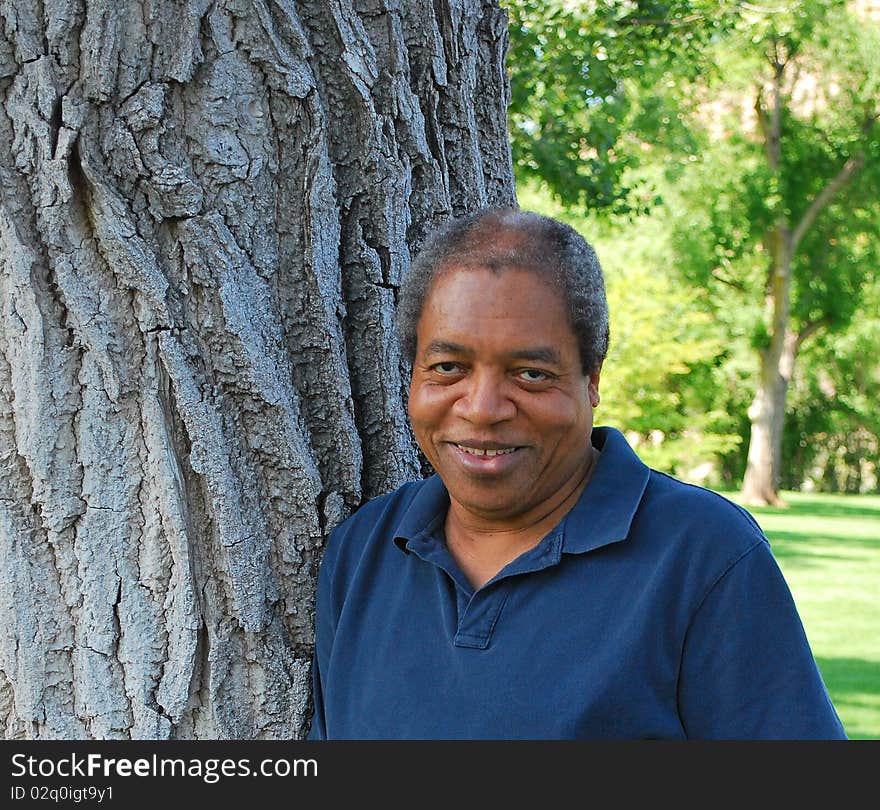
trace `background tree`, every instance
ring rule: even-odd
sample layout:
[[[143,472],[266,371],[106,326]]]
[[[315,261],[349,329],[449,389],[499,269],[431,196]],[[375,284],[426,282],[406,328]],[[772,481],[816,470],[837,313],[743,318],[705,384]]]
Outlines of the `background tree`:
[[[876,26],[866,26],[848,11],[845,3],[801,1],[776,10],[757,9],[745,15],[734,35],[716,49],[727,82],[710,107],[726,132],[705,160],[708,167],[701,196],[693,199],[680,223],[683,264],[694,280],[714,289],[723,284],[742,293],[741,307],[762,301],[764,309],[754,321],[753,342],[760,360],[749,409],[750,435],[741,495],[748,504],[778,504],[787,393],[801,347],[819,331],[848,326],[878,257],[876,247],[880,217],[876,192],[880,178],[880,132],[876,91],[880,77],[875,56],[880,43]],[[745,115],[745,102],[754,109],[751,119]]]
[[[241,0],[7,1],[0,6],[0,553],[0,720],[5,738],[298,737],[308,724],[313,586],[323,540],[331,527],[364,500],[419,473],[419,459],[407,429],[403,397],[406,381],[390,324],[400,275],[428,228],[480,204],[514,199],[506,128],[505,16],[491,1],[372,3]]]

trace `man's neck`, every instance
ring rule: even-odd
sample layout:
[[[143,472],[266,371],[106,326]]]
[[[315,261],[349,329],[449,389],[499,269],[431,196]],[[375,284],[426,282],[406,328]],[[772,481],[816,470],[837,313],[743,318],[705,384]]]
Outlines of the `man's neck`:
[[[483,586],[512,561],[535,546],[555,527],[577,502],[590,479],[600,453],[591,447],[591,459],[582,474],[572,482],[572,488],[556,503],[546,504],[544,509],[536,509],[530,514],[519,518],[513,526],[505,522],[488,520],[471,514],[452,500],[445,522],[445,531],[448,550],[475,590]]]

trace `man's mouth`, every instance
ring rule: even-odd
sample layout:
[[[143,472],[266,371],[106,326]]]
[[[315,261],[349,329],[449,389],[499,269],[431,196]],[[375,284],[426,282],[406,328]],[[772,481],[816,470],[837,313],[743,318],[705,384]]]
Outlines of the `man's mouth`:
[[[512,453],[518,449],[517,447],[495,448],[482,448],[459,444],[456,443],[456,447],[463,452],[471,455],[485,457],[493,457]]]

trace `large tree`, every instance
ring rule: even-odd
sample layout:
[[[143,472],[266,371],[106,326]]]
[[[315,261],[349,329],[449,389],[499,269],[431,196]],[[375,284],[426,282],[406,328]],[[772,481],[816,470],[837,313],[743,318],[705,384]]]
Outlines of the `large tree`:
[[[778,9],[754,8],[744,15],[738,30],[717,51],[725,85],[702,91],[700,97],[711,119],[709,142],[694,174],[700,179],[687,181],[678,189],[684,214],[679,220],[680,261],[696,282],[723,293],[715,304],[737,309],[742,324],[752,318],[752,344],[758,359],[748,414],[750,430],[742,497],[749,504],[779,504],[783,436],[788,394],[799,353],[807,341],[824,332],[846,328],[857,309],[877,262],[880,213],[876,191],[880,178],[880,109],[878,105],[880,28],[852,13],[844,1],[804,0]]]
[[[506,18],[492,0],[423,1],[351,0],[5,0],[0,6],[0,590],[0,722],[6,738],[288,738],[302,736],[308,723],[313,587],[323,541],[331,527],[367,498],[421,473],[403,407],[406,377],[391,326],[396,288],[414,250],[430,227],[481,204],[514,200],[506,124]]]
[[[781,451],[787,395],[799,349],[818,330],[842,326],[855,310],[862,281],[877,251],[859,250],[859,243],[865,236],[877,237],[877,181],[880,177],[880,136],[876,55],[880,40],[874,31],[867,37],[841,7],[826,10],[828,3],[801,3],[792,18],[764,22],[761,43],[764,62],[763,82],[758,82],[753,98],[765,158],[764,207],[768,222],[759,242],[767,255],[765,340],[760,347],[760,367],[757,390],[749,411],[751,430],[747,465],[741,492],[748,503],[777,503],[782,462]]]

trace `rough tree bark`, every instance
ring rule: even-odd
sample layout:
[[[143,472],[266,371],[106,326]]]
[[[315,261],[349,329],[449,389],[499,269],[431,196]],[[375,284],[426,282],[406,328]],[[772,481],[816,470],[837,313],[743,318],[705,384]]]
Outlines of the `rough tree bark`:
[[[0,651],[0,721],[5,738],[295,738],[308,728],[313,586],[323,542],[330,528],[364,500],[421,472],[404,413],[405,374],[391,327],[396,287],[413,251],[431,226],[483,203],[514,200],[506,121],[506,17],[491,0],[5,0],[0,3]]]

